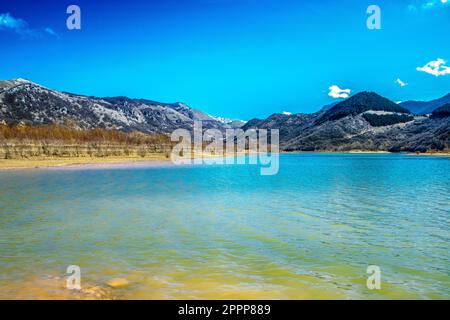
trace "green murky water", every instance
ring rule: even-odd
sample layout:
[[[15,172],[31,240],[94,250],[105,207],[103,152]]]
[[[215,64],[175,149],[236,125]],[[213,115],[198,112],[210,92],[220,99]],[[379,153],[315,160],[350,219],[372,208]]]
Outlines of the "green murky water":
[[[79,265],[82,271],[82,286],[97,286],[107,291],[100,297],[129,299],[172,299],[176,298],[249,299],[281,299],[324,298],[357,299],[450,298],[449,252],[450,236],[450,157],[421,157],[385,154],[291,154],[280,156],[280,174],[273,176],[260,176],[258,167],[249,165],[227,166],[108,168],[49,169],[0,172],[0,298],[97,298],[101,296],[76,294],[64,288],[67,265]],[[378,265],[383,273],[381,290],[369,290],[366,286],[368,265]],[[113,278],[127,278],[128,285],[112,288],[105,284]]]

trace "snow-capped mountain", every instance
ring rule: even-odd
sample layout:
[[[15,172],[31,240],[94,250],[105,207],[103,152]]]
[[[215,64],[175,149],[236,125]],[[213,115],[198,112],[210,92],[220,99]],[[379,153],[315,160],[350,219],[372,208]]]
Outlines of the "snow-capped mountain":
[[[28,123],[36,125],[43,124],[70,124],[83,129],[94,128],[112,128],[125,131],[138,131],[150,133],[169,133],[178,128],[192,129],[195,120],[202,120],[204,129],[214,128],[222,130],[232,127],[230,125],[218,120],[199,110],[191,108],[185,104],[179,102],[175,103],[164,103],[143,99],[133,99],[126,97],[107,97],[103,98],[86,96],[62,92],[50,89],[24,79],[17,79],[6,81],[0,81],[0,120],[9,123]]]
[[[246,121],[235,119],[226,118],[222,117],[218,117],[210,116],[212,119],[221,123],[228,127],[237,128],[239,128],[246,124]]]

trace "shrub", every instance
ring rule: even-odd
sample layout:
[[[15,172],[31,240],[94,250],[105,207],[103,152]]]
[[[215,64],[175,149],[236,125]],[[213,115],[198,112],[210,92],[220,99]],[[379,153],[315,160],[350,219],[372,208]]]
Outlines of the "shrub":
[[[432,112],[431,118],[441,118],[450,117],[450,103],[448,104],[446,104],[438,108]]]
[[[366,113],[364,114],[363,115],[364,119],[369,122],[370,125],[376,127],[387,126],[396,124],[401,123],[405,123],[414,120],[414,117],[410,115],[402,114],[383,114],[379,115],[379,114]]]
[[[0,124],[0,139],[14,140],[49,141],[62,141],[76,143],[99,142],[111,142],[135,145],[150,145],[170,143],[170,137],[163,134],[146,134],[138,132],[125,133],[117,130],[96,128],[97,129],[82,130],[71,127],[56,125],[42,125],[36,126],[19,124],[12,126],[4,124]]]

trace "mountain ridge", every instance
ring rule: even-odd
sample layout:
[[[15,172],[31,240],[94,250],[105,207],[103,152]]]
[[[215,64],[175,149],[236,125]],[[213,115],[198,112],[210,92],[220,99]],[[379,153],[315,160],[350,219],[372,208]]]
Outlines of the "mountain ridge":
[[[363,91],[365,92],[360,92],[326,110],[323,116],[318,120],[318,124],[331,120],[337,120],[345,117],[349,115],[354,115],[368,111],[381,111],[401,113],[409,113],[411,112],[386,98],[383,97],[374,92]]]
[[[440,98],[428,101],[416,101],[410,100],[400,103],[400,105],[406,108],[412,112],[413,113],[421,115],[427,114],[431,114],[435,109],[447,103],[450,103],[450,93],[449,93],[444,96]]]
[[[135,99],[122,96],[116,97],[102,97],[88,96],[54,90],[45,87],[31,81],[20,78],[13,80],[0,81],[0,119],[11,124],[22,122],[35,125],[52,123],[61,124],[70,122],[83,130],[96,127],[126,131],[138,131],[146,133],[169,133],[178,128],[192,129],[194,121],[202,120],[205,129],[216,129],[223,130],[238,125],[238,123],[228,124],[223,123],[199,110],[191,108],[182,102],[168,103],[163,103],[145,99]]]
[[[145,133],[158,133],[169,134],[179,128],[192,130],[194,121],[202,121],[204,129],[217,129],[222,131],[233,128],[252,129],[278,129],[280,133],[280,149],[286,151],[309,151],[332,150],[340,151],[357,149],[362,150],[407,151],[450,150],[450,118],[446,107],[433,116],[416,115],[405,107],[375,93],[366,91],[358,93],[347,99],[327,106],[312,114],[298,114],[275,113],[264,119],[252,119],[246,123],[237,121],[227,123],[227,119],[211,116],[180,102],[172,103],[163,103],[145,99],[135,99],[122,96],[116,97],[104,97],[86,96],[49,89],[28,80],[20,79],[0,81],[0,121],[9,124],[26,123],[34,125],[51,124],[69,124],[81,129],[102,128],[120,130],[126,132],[137,131]]]
[[[439,113],[440,117],[413,116],[409,110],[373,92],[361,92],[343,101],[312,114],[295,114],[291,116],[272,115],[265,119],[252,119],[243,126],[244,130],[257,127],[267,129],[280,129],[280,149],[286,151],[341,151],[360,150],[383,151],[403,151],[424,152],[432,150],[450,150],[450,120],[445,110]]]

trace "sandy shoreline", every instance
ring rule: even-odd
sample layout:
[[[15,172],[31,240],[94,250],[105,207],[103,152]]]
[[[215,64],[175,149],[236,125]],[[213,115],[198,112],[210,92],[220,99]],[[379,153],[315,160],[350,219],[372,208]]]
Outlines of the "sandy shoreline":
[[[401,154],[409,156],[450,156],[450,152],[436,152],[424,153],[402,152],[379,151],[372,151],[356,150],[352,150],[350,151],[295,151],[281,152],[281,154],[321,154],[325,153],[340,154]]]
[[[58,168],[62,167],[67,168],[94,168],[119,167],[132,164],[137,166],[148,165],[170,165],[171,161],[162,154],[154,154],[144,157],[66,157],[39,158],[37,159],[0,159],[0,171],[11,170],[49,168]]]
[[[409,153],[406,155],[415,156],[450,156],[450,152],[444,152],[440,153]]]

